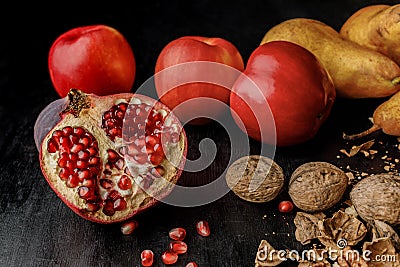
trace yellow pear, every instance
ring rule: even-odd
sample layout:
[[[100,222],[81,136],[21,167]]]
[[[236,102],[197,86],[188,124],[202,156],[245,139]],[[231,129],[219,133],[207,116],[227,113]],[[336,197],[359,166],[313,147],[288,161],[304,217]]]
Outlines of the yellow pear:
[[[390,96],[400,90],[400,67],[392,60],[388,57],[378,52],[345,39],[334,29],[330,26],[320,21],[306,18],[294,18],[282,22],[276,25],[269,30],[262,39],[261,44],[272,41],[279,40],[289,41],[295,43],[304,47],[316,55],[324,65],[331,76],[333,80],[339,97],[350,98],[377,98]]]
[[[382,53],[389,57],[398,64],[400,64],[400,4],[391,6],[387,5],[372,5],[361,8],[348,18],[342,26],[339,33],[345,38],[366,47],[373,49]]]

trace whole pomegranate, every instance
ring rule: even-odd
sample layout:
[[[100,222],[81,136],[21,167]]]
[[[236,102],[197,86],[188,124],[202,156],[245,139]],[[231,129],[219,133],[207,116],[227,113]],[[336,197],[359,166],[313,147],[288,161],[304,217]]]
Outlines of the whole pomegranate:
[[[76,213],[86,219],[100,223],[111,223],[123,221],[150,207],[169,194],[180,177],[185,160],[187,144],[185,133],[179,121],[166,106],[151,98],[143,95],[128,93],[100,96],[84,93],[78,90],[71,90],[68,95],[69,101],[64,111],[62,111],[60,120],[47,134],[43,139],[40,149],[40,162],[42,171],[49,185],[64,202]],[[41,123],[37,123],[34,128],[39,128]]]

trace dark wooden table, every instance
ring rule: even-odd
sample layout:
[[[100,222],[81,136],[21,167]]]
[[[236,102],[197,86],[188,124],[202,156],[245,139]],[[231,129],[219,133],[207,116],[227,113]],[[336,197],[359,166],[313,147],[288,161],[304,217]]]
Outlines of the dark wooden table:
[[[130,8],[121,3],[109,2],[106,7],[99,3],[89,9],[66,2],[60,8],[29,6],[3,10],[0,64],[0,266],[140,266],[140,251],[151,248],[156,254],[155,266],[163,266],[159,257],[169,244],[168,231],[174,227],[184,227],[187,231],[188,252],[180,258],[176,266],[185,266],[186,262],[193,260],[201,266],[254,266],[254,260],[260,240],[266,239],[277,249],[305,249],[295,240],[293,220],[296,210],[289,214],[282,214],[277,211],[278,202],[289,198],[285,190],[273,201],[263,204],[254,204],[243,201],[231,192],[214,202],[203,206],[186,208],[161,204],[136,217],[141,227],[131,236],[122,236],[118,225],[101,225],[84,220],[68,209],[49,187],[40,170],[37,151],[33,139],[33,126],[40,111],[49,103],[58,98],[50,82],[47,66],[47,54],[51,44],[57,36],[73,27],[98,23],[111,25],[121,31],[132,45],[137,62],[137,73],[134,90],[152,75],[157,55],[168,42],[183,35],[217,36],[228,39],[237,46],[245,61],[269,28],[283,20],[295,17],[307,17],[321,20],[337,29],[356,10],[366,5],[380,3],[394,4],[398,1],[347,0],[343,1],[250,1],[217,3],[213,1],[180,2],[174,1],[149,1],[145,4],[138,5],[133,1]],[[349,168],[355,172],[379,173],[384,171],[385,162],[380,158],[387,154],[399,158],[398,140],[379,132],[360,140],[348,143],[342,139],[342,132],[354,133],[368,128],[373,110],[386,99],[369,99],[359,100],[337,99],[330,116],[315,138],[302,145],[276,149],[275,161],[284,169],[287,181],[294,169],[303,163],[310,161],[328,161],[344,169]],[[218,146],[217,157],[210,167],[198,173],[183,173],[182,181],[191,184],[205,184],[219,176],[226,166],[230,151],[226,141],[226,133],[220,125],[214,123],[206,127],[185,126],[189,142],[188,157],[193,159],[199,156],[198,145],[203,138],[212,138]],[[348,158],[338,151],[375,138],[374,149],[379,151],[375,159],[367,159],[361,154]],[[199,237],[195,231],[195,222],[202,219],[207,220],[211,228],[211,237]],[[251,141],[251,153],[258,153],[260,146],[259,142]],[[292,261],[281,266],[295,266]]]

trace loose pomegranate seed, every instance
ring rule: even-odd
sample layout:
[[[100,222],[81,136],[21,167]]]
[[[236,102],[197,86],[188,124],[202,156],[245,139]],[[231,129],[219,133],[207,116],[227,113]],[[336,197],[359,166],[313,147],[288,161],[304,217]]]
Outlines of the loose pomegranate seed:
[[[126,175],[122,175],[119,181],[118,182],[118,187],[123,190],[128,190],[132,188],[132,182],[130,178]]]
[[[284,213],[288,213],[292,211],[294,206],[293,207],[293,203],[290,201],[281,201],[279,204],[278,208],[280,212]]]
[[[124,222],[121,227],[121,230],[122,234],[127,235],[129,235],[133,233],[138,227],[138,222],[135,220],[130,220],[125,222]]]
[[[168,250],[161,255],[161,259],[163,263],[167,265],[171,265],[176,263],[178,259],[178,254],[175,253],[175,252]]]
[[[186,235],[186,230],[183,228],[174,228],[169,231],[169,237],[174,240],[179,241],[181,241],[185,239]]]
[[[210,235],[210,230],[209,225],[207,221],[202,220],[202,221],[197,222],[196,225],[196,229],[198,234],[202,236],[206,236],[205,237]]]
[[[189,262],[186,266],[187,267],[198,267],[197,263],[193,262]]]
[[[143,250],[141,253],[141,262],[142,266],[151,266],[153,265],[154,257],[154,253],[150,250]]]
[[[169,247],[171,251],[175,252],[177,254],[183,254],[187,252],[187,244],[185,242],[181,241],[174,241],[170,242],[170,247]]]

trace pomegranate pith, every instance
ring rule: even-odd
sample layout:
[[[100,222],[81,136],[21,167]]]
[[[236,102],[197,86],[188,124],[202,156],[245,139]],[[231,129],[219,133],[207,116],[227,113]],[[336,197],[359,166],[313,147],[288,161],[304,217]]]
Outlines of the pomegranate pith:
[[[156,203],[171,192],[173,184],[179,179],[186,155],[186,136],[180,123],[168,108],[155,100],[146,96],[135,94],[120,94],[100,97],[93,95],[87,95],[77,90],[72,90],[69,96],[70,102],[66,109],[61,115],[62,119],[46,136],[43,141],[40,152],[40,160],[43,173],[51,187],[64,202],[79,215],[89,220],[102,223],[112,223],[126,220]],[[170,137],[176,133],[181,137],[177,140]]]

